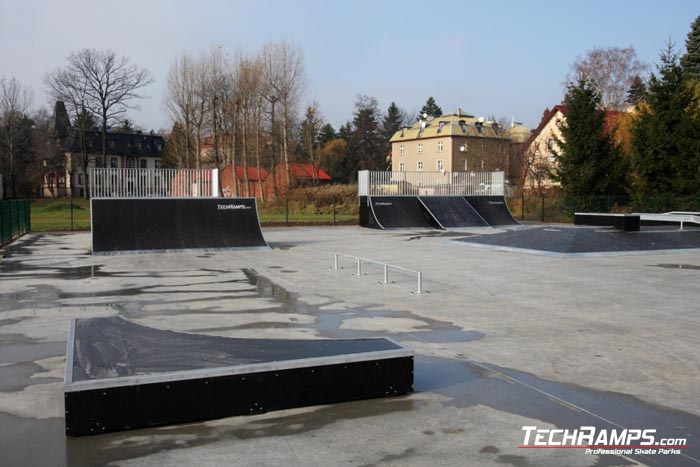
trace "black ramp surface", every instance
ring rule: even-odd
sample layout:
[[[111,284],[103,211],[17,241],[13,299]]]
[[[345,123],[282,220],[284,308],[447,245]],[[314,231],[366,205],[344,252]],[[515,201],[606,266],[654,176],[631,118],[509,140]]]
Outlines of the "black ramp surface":
[[[118,317],[76,320],[73,368],[73,382],[167,372],[192,370],[237,365],[321,357],[400,349],[398,345],[384,339],[295,340],[273,339],[249,339],[221,337],[161,330],[136,324]]]
[[[371,208],[375,219],[381,228],[387,229],[398,228],[441,228],[431,214],[427,212],[416,196],[380,196],[378,197],[370,197]]]
[[[640,232],[608,231],[590,227],[543,227],[539,228],[519,229],[491,235],[476,236],[457,240],[469,243],[547,252],[568,254],[585,253],[604,253],[688,249],[700,248],[700,230],[677,231],[679,230]]]
[[[471,227],[486,227],[490,226],[486,222],[470,204],[462,196],[426,196],[418,198],[441,225],[446,228]]]
[[[130,198],[126,199],[95,199],[91,200],[93,253],[110,253],[158,250],[215,249],[262,247],[266,246],[260,227],[255,198]]]
[[[466,201],[470,204],[489,225],[494,226],[500,226],[517,225],[519,224],[512,215],[509,210],[504,196],[465,196]]]
[[[118,317],[72,320],[69,340],[64,393],[66,434],[70,436],[88,435],[135,428],[196,421],[236,415],[249,415],[274,410],[363,399],[403,395],[413,391],[413,352],[387,339],[309,340],[243,339],[182,333],[155,329],[135,324]]]

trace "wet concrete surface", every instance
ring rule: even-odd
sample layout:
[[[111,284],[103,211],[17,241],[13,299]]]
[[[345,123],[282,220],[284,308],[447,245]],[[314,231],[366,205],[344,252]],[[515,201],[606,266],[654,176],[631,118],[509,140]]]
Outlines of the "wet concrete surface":
[[[0,263],[0,450],[0,465],[114,465],[186,464],[198,457],[200,465],[218,465],[221,460],[215,453],[235,453],[258,446],[258,459],[230,461],[239,465],[274,464],[274,456],[263,448],[281,444],[277,451],[294,453],[295,465],[424,465],[433,457],[445,465],[600,465],[699,465],[700,416],[646,401],[628,394],[555,381],[522,370],[473,358],[466,350],[490,338],[490,332],[443,318],[414,313],[403,298],[390,305],[382,300],[361,306],[329,293],[310,299],[284,285],[283,277],[306,276],[306,267],[271,257],[271,264],[241,256],[227,256],[226,268],[217,255],[175,255],[129,259],[87,257],[70,236],[31,235],[7,249],[8,258]],[[79,438],[65,438],[62,418],[16,415],[1,401],[4,394],[20,394],[58,380],[35,362],[65,355],[64,328],[69,317],[117,314],[141,322],[156,321],[163,330],[172,328],[181,316],[180,330],[226,335],[279,336],[304,332],[313,338],[389,337],[416,350],[414,395],[395,399],[362,401],[207,422]],[[680,456],[586,456],[574,451],[557,456],[516,449],[522,441],[521,426],[530,424],[542,427],[656,428],[660,437],[685,437],[690,447]],[[252,304],[262,319],[268,312],[290,317],[288,321],[273,322],[253,317],[234,325],[230,320],[247,311]],[[692,269],[690,262],[658,264],[656,269]],[[395,296],[402,290],[382,289],[384,294]],[[606,348],[592,359],[605,360]],[[388,432],[394,440],[379,440]],[[364,431],[374,438],[362,441]],[[347,453],[340,445],[355,446]],[[222,319],[210,322],[213,312]],[[432,286],[439,293],[441,283]],[[63,395],[52,394],[59,402]],[[296,316],[310,317],[301,322]]]

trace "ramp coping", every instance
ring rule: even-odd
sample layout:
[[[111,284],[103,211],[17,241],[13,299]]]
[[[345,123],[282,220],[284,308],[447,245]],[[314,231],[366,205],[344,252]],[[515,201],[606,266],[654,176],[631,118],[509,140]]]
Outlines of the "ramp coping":
[[[356,261],[357,272],[356,274],[359,278],[362,274],[362,262],[383,266],[383,274],[384,272],[383,284],[389,284],[389,270],[391,269],[398,270],[417,275],[417,287],[416,294],[422,294],[422,273],[419,271],[413,270],[403,267],[393,265],[375,260],[342,253],[334,253],[334,264],[333,269],[336,270],[340,269],[339,264],[339,258],[344,257],[352,259]]]

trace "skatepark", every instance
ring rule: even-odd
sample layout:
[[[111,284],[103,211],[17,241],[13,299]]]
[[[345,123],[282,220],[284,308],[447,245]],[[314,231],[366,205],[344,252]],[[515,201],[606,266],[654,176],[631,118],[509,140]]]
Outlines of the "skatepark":
[[[682,240],[660,249],[614,249],[617,254],[578,255],[576,234],[613,235],[604,227],[539,226],[443,228],[372,229],[357,227],[266,228],[261,231],[268,248],[184,249],[178,252],[94,255],[92,234],[28,234],[8,247],[0,268],[2,284],[0,428],[9,435],[3,438],[4,465],[93,465],[97,464],[306,465],[698,465],[700,426],[697,385],[700,369],[696,291],[700,260],[695,229],[653,229]],[[283,407],[249,416],[236,416],[80,437],[65,437],[64,373],[72,320],[123,319],[145,336],[162,333],[186,333],[194,339],[260,339],[318,341],[333,339],[388,339],[413,352],[413,391],[401,396]],[[689,446],[678,455],[587,455],[576,449],[523,449],[523,426],[543,428],[656,429],[660,438],[686,438]],[[334,264],[335,254],[371,260],[361,267],[346,256]],[[422,272],[422,288],[416,293],[414,275],[403,270]],[[186,409],[173,403],[172,412]],[[548,235],[566,236],[554,242]]]

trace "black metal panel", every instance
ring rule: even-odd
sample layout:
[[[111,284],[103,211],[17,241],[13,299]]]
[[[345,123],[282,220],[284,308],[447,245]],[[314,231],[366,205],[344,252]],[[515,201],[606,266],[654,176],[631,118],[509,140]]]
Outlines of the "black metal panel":
[[[500,226],[517,225],[519,224],[512,215],[509,210],[504,196],[464,196],[465,200],[471,205],[488,224],[492,226]]]
[[[574,224],[579,225],[600,226],[611,227],[626,231],[640,231],[640,227],[641,223],[639,214],[616,214],[594,213],[574,213]]]
[[[206,249],[217,249],[251,247],[265,247],[266,243],[260,229],[255,198],[169,198],[163,199],[135,198],[119,199],[93,199],[91,203],[92,221],[93,253],[108,253],[159,250]]]
[[[400,228],[440,228],[439,224],[420,202],[417,196],[372,196],[370,201],[374,219],[380,227],[385,229]]]
[[[363,227],[367,227],[378,228],[374,225],[369,224],[373,221],[373,218],[369,204],[368,196],[359,196],[359,226]]]
[[[446,228],[465,227],[489,227],[486,222],[471,205],[462,196],[423,196],[419,198],[424,205],[441,225]]]
[[[70,436],[89,435],[121,430],[211,419],[229,416],[254,414],[275,410],[372,398],[404,395],[413,391],[413,356],[400,358],[358,362],[217,377],[71,392],[65,393],[65,406],[66,434]]]

